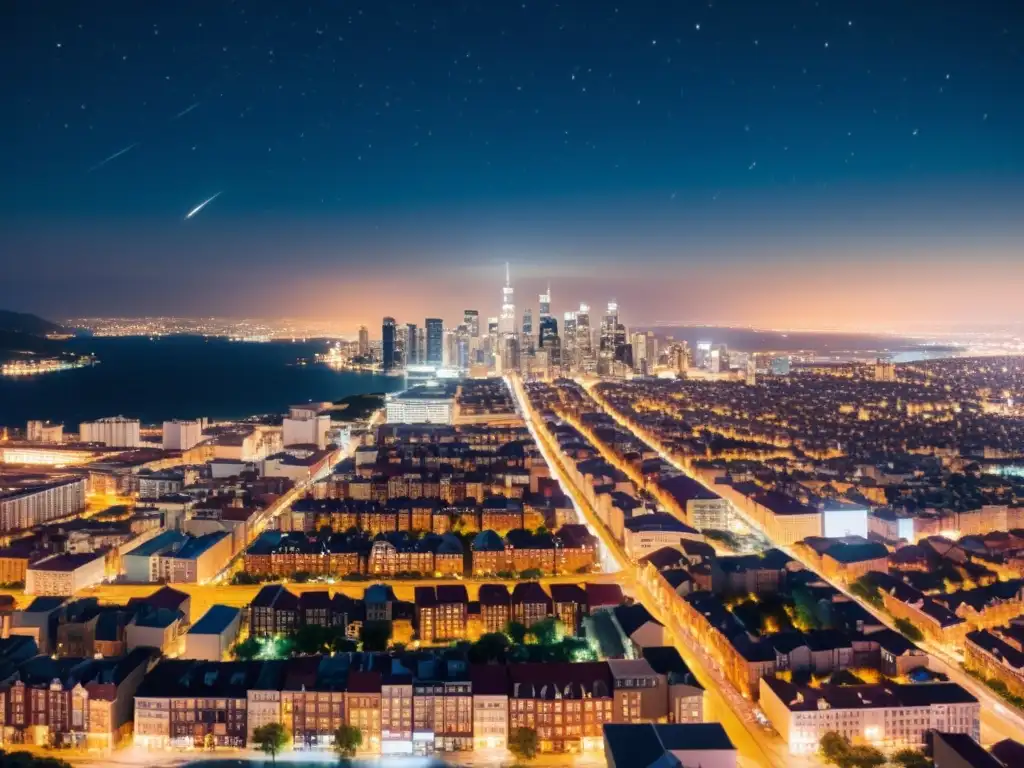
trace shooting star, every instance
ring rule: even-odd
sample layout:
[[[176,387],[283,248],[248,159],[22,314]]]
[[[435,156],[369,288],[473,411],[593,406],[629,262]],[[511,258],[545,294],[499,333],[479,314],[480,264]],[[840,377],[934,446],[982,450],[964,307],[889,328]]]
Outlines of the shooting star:
[[[205,200],[188,212],[184,218],[186,220],[190,219],[199,212],[206,206],[222,194],[222,191]]]
[[[139,145],[140,142],[136,142],[114,153],[100,162],[88,169],[88,173],[94,172],[108,163]]]
[[[201,102],[196,102],[186,108],[174,116],[171,120],[175,120],[187,114],[199,106]]]

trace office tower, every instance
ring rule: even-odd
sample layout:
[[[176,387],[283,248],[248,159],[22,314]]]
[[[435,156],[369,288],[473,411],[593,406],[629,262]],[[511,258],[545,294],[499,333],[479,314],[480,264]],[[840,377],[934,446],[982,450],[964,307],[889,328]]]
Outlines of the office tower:
[[[480,333],[480,328],[479,311],[468,309],[464,311],[464,323],[467,329],[468,335],[473,338],[479,337]]]
[[[557,319],[550,315],[541,317],[539,331],[539,346],[543,348],[550,347],[554,345],[558,338],[558,334]]]
[[[510,270],[509,265],[506,261],[506,280],[502,290],[502,306],[499,321],[499,334],[513,334],[516,332],[515,323],[515,308],[513,294],[513,289],[510,280]]]
[[[469,330],[467,324],[462,324],[457,327],[456,334],[456,356],[455,365],[459,368],[464,370],[469,368],[471,351],[471,338],[469,334]]]
[[[382,327],[382,366],[385,371],[389,371],[394,368],[395,360],[396,336],[396,323],[393,317],[384,317]]]
[[[710,350],[708,367],[711,372],[716,374],[728,372],[730,368],[728,353],[726,345],[716,345]]]
[[[648,373],[652,373],[654,369],[657,365],[659,360],[657,339],[652,331],[647,331],[645,345],[646,343],[645,357],[647,361],[648,369]]]
[[[636,332],[631,335],[630,340],[632,351],[633,372],[646,376],[653,367],[647,356],[647,334],[640,332]]]
[[[551,317],[550,305],[551,301],[550,283],[545,292],[539,295],[539,319],[542,323],[546,317]]]
[[[365,325],[360,325],[358,331],[358,352],[359,356],[366,356],[369,352],[369,339],[368,330]]]
[[[757,370],[756,359],[754,355],[751,355],[748,359],[747,363],[746,380],[746,384],[750,386],[756,386],[757,380]]]
[[[590,322],[590,307],[586,304],[582,302],[576,315],[577,340],[576,342],[577,362],[581,363],[588,360],[592,357],[593,347],[593,343]]]
[[[712,347],[712,343],[709,341],[698,341],[696,345],[696,352],[694,358],[694,365],[698,368],[707,368],[709,364],[710,360],[709,360]]]
[[[426,363],[439,366],[443,364],[443,321],[438,318],[427,318],[425,322],[426,330]]]
[[[567,311],[563,316],[562,342],[561,346],[562,358],[562,364],[569,368],[573,367],[576,363],[577,349],[577,312]]]
[[[522,325],[522,335],[521,342],[524,353],[528,355],[532,355],[534,350],[533,323],[532,316],[532,311],[529,307],[524,310]]]
[[[612,374],[615,361],[625,362],[625,355],[631,356],[631,352],[623,349],[626,345],[626,336],[625,327],[619,323],[617,302],[612,301],[607,304],[607,311],[602,320],[600,331],[598,366],[598,373],[605,375]]]
[[[405,349],[405,354],[406,366],[419,363],[418,348],[418,340],[417,325],[409,322],[406,326]]]
[[[874,367],[874,381],[879,382],[894,382],[896,379],[895,365],[889,360],[878,358]]]

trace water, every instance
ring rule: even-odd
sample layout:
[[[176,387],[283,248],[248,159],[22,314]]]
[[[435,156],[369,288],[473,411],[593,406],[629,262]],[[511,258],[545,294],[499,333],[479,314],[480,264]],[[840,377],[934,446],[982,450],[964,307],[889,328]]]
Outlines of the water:
[[[0,377],[0,424],[23,427],[28,419],[49,419],[76,430],[81,421],[121,414],[152,425],[168,419],[206,417],[217,419],[239,418],[257,414],[286,412],[289,405],[312,401],[334,401],[350,395],[396,391],[405,388],[404,378],[362,372],[333,370],[320,364],[296,365],[296,361],[326,350],[326,342],[241,343],[190,336],[172,336],[153,340],[140,337],[77,339],[68,343],[72,352],[97,354],[101,362],[97,366],[30,377]]]

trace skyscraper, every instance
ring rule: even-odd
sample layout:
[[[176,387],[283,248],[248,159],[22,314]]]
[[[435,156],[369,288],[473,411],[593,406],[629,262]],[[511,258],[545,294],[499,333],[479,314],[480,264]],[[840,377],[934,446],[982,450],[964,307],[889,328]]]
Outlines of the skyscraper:
[[[642,375],[647,375],[653,367],[647,356],[647,335],[642,332],[636,332],[631,335],[630,339],[632,348],[633,371]]]
[[[369,341],[368,330],[365,325],[360,325],[358,331],[358,354],[363,357],[369,353]]]
[[[730,369],[730,364],[728,352],[726,345],[715,345],[710,351],[708,359],[708,367],[711,372],[716,374],[728,372]]]
[[[578,352],[577,323],[577,312],[568,311],[564,313],[562,335],[563,333],[561,363],[567,368],[571,368],[576,365]]]
[[[393,317],[384,317],[382,327],[382,366],[385,371],[389,371],[394,368],[395,360],[396,323]]]
[[[409,322],[406,326],[405,350],[406,366],[418,363],[417,325]]]
[[[539,295],[539,317],[540,321],[543,321],[545,317],[550,317],[551,313],[550,306],[551,300],[550,283],[547,287],[546,292]]]
[[[521,343],[523,352],[528,355],[532,355],[534,350],[533,324],[532,315],[532,309],[526,308],[523,314]]]
[[[480,331],[479,310],[466,309],[464,312],[464,322],[469,336],[475,338],[480,336]]]
[[[513,290],[510,279],[510,270],[509,265],[506,261],[506,279],[505,284],[502,289],[502,304],[501,313],[499,319],[499,333],[503,335],[507,334],[511,335],[516,333],[515,322],[515,307],[514,303]]]
[[[590,323],[590,308],[586,303],[581,303],[576,318],[576,348],[577,364],[583,367],[592,357],[592,339]]]
[[[443,321],[438,318],[427,318],[425,322],[426,330],[426,363],[439,366],[443,364]]]
[[[600,329],[600,337],[598,357],[598,373],[605,375],[611,374],[619,342],[618,334],[619,330],[618,313],[618,305],[613,301],[608,303],[606,313],[603,317]],[[624,328],[621,333],[624,337]],[[626,342],[623,337],[622,343]]]
[[[698,341],[696,345],[696,352],[694,358],[694,365],[698,368],[707,368],[710,362],[710,355],[712,347],[712,342],[708,341]]]

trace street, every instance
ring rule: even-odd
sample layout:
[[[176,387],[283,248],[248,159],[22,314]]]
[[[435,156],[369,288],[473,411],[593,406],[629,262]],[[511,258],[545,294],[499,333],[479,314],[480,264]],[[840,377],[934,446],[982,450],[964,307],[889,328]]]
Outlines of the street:
[[[637,598],[672,634],[675,647],[705,690],[705,721],[720,721],[738,751],[740,765],[790,767],[820,765],[816,757],[795,757],[789,754],[788,747],[776,733],[759,725],[753,713],[753,705],[742,698],[717,670],[714,663],[670,617],[664,615],[653,596],[636,577],[635,568],[618,543],[610,535],[566,471],[561,455],[543,425],[536,420],[519,376],[511,376],[508,380],[523,416],[549,466],[554,471],[564,492],[572,499],[578,515],[600,539],[606,551],[617,562],[619,581],[624,590]]]

